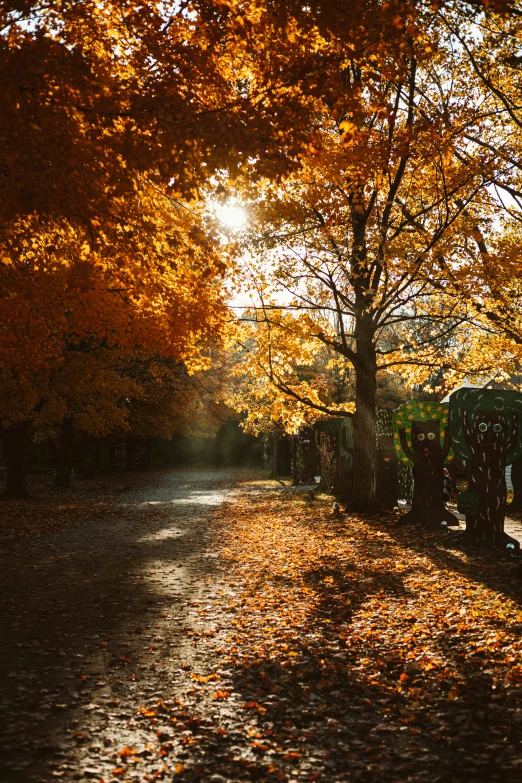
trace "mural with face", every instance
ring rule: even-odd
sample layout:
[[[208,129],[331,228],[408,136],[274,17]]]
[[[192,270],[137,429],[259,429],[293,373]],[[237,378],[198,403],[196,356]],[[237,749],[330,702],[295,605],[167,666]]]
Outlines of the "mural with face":
[[[443,521],[450,525],[458,525],[458,519],[446,509],[443,498],[444,462],[452,458],[448,427],[448,406],[432,401],[411,401],[394,412],[393,422],[395,451],[400,461],[413,466],[414,480],[413,494],[411,510],[402,518],[404,522],[417,522],[427,525],[440,525]]]
[[[459,510],[466,515],[466,540],[473,545],[504,548],[508,544],[513,544],[519,550],[519,543],[504,532],[507,493],[505,478],[506,465],[516,461],[522,454],[520,418],[522,414],[522,394],[512,391],[462,388],[453,393],[450,398],[450,424],[452,441],[457,454],[471,463],[470,479],[468,491],[459,496]]]

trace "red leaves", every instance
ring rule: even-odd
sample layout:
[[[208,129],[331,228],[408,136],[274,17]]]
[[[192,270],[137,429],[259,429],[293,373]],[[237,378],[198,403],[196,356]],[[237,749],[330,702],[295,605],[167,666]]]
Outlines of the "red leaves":
[[[242,705],[242,709],[251,710],[255,710],[259,712],[260,713],[264,713],[266,712],[266,708],[262,706],[255,701]]]

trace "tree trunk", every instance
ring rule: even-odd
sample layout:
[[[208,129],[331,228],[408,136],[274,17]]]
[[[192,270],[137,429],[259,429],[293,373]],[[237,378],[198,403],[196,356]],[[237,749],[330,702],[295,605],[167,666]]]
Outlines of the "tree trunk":
[[[513,500],[508,504],[507,509],[508,513],[518,513],[522,512],[522,459],[518,460],[512,464],[511,479],[513,486]]]
[[[144,452],[144,463],[143,468],[150,468],[151,466],[152,439],[147,437],[145,441]],[[168,460],[167,465],[170,465],[170,455]]]
[[[85,435],[83,441],[83,478],[94,478],[96,474],[97,460],[97,438],[91,435]]]
[[[125,442],[125,467],[128,469],[134,469],[136,466],[136,461],[137,443],[136,439],[132,437],[128,437]]]
[[[361,334],[365,328],[359,325],[358,329],[360,334],[357,338],[357,360],[355,365],[356,383],[356,412],[354,418],[354,444],[352,506],[354,511],[371,513],[377,509],[376,467],[376,393],[377,385],[376,378],[377,370],[375,346],[372,333]]]
[[[272,443],[271,472],[270,474],[271,478],[278,478],[279,473],[278,470],[278,457],[279,437],[278,433],[273,433],[272,438]]]
[[[7,484],[3,496],[7,498],[21,499],[29,497],[27,486],[25,467],[27,437],[30,425],[30,421],[25,421],[7,428],[1,427],[0,433],[7,461]]]
[[[100,438],[99,441],[99,471],[104,472],[110,471],[111,467],[111,444],[109,438]]]
[[[71,418],[65,418],[61,426],[59,446],[59,458],[55,477],[54,486],[60,488],[66,488],[70,487],[70,483],[72,470],[73,444],[73,422]]]

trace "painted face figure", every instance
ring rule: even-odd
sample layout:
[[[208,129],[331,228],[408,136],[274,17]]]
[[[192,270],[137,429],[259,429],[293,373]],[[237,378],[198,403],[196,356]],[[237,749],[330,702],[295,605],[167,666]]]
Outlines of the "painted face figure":
[[[496,411],[488,412],[479,410],[473,422],[473,434],[479,447],[483,446],[502,447],[506,439],[508,432],[508,427],[506,418],[504,413]]]
[[[440,425],[438,420],[418,421],[414,420],[412,423],[412,448],[416,460],[423,459],[430,459],[436,455],[440,455],[441,450],[440,439]]]

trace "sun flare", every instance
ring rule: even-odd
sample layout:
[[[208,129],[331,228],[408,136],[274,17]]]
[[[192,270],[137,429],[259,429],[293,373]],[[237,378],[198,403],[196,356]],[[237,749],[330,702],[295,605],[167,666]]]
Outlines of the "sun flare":
[[[245,226],[247,219],[245,210],[238,204],[234,202],[229,202],[219,207],[218,212],[218,216],[222,224],[226,227],[233,230],[239,230]]]

